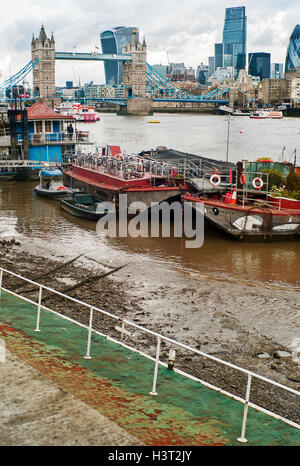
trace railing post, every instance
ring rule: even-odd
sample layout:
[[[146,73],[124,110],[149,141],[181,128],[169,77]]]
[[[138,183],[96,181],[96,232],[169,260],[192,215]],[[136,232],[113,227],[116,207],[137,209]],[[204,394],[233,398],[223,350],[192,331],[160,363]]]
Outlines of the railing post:
[[[159,356],[160,350],[161,338],[162,337],[158,336],[156,354],[155,368],[154,371],[153,384],[152,391],[148,393],[151,395],[157,395],[156,389],[157,377],[158,370]]]
[[[123,319],[122,320],[122,325],[121,338],[121,342],[123,342],[124,332],[125,327],[125,323]]]
[[[247,439],[245,437],[246,425],[247,419],[248,409],[250,394],[251,382],[252,378],[251,374],[248,374],[248,378],[247,385],[245,401],[244,406],[244,412],[242,425],[241,438],[240,436],[237,440],[242,443],[247,443]]]
[[[2,288],[3,274],[3,270],[1,267],[0,272],[0,298],[1,296]]]
[[[89,327],[88,333],[87,350],[86,356],[83,357],[86,359],[91,359],[90,352],[91,341],[92,327],[93,313],[93,309],[91,306],[90,310]]]
[[[40,284],[39,288],[39,292],[38,305],[37,316],[36,327],[35,331],[38,332],[40,331],[39,327],[40,323],[40,312],[41,308],[42,294],[42,287]]]

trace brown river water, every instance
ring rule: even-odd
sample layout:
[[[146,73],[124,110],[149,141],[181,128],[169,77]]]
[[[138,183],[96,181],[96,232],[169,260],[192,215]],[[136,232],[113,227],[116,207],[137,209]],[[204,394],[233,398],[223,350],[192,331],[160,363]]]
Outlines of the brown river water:
[[[18,235],[41,248],[47,248],[59,254],[74,254],[87,250],[100,259],[104,257],[112,261],[114,257],[126,259],[138,255],[140,260],[154,260],[177,268],[211,277],[241,281],[280,284],[287,284],[294,287],[300,286],[300,241],[283,241],[271,243],[260,242],[250,243],[233,240],[210,226],[206,226],[204,245],[197,249],[186,249],[182,238],[109,238],[96,235],[96,223],[76,218],[61,210],[59,202],[38,197],[33,190],[37,182],[2,182],[0,184],[0,236]],[[122,117],[112,114],[101,114],[101,121],[94,124],[79,124],[80,129],[89,130],[99,144],[119,145],[129,153],[135,153],[162,145],[223,160],[226,145],[227,123],[224,116],[204,115],[176,115],[161,114],[155,116],[161,123],[154,125],[148,124],[149,117]],[[230,133],[230,159],[236,161],[245,158],[252,160],[262,155],[273,156],[273,160],[279,160],[285,145],[284,155],[287,160],[300,141],[300,118],[265,121],[250,120],[248,117],[232,118]]]

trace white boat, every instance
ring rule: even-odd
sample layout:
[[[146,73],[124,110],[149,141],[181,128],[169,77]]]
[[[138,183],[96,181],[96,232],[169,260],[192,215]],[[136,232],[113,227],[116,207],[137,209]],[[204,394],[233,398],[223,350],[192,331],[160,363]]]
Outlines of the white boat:
[[[259,109],[251,113],[250,118],[259,119],[264,119],[268,118],[275,119],[279,119],[283,118],[283,114],[282,111],[266,110],[261,110]]]
[[[269,113],[268,111],[264,111],[258,110],[251,113],[250,118],[255,119],[267,119],[269,117]]]
[[[78,192],[78,189],[68,188],[64,186],[63,181],[63,174],[61,170],[57,168],[45,168],[40,171],[40,184],[33,189],[39,196],[55,199],[61,198],[72,195],[74,192]]]
[[[59,105],[55,110],[59,113],[64,115],[71,116],[77,121],[86,122],[94,122],[100,120],[100,117],[93,107],[89,106],[83,105],[77,102],[64,102]]]

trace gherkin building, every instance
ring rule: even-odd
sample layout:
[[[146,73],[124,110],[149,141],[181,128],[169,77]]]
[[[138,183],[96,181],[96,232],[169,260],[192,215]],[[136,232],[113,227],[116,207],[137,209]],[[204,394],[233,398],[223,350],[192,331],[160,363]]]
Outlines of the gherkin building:
[[[300,26],[298,23],[294,29],[291,35],[287,51],[286,59],[285,64],[285,72],[293,71],[294,70],[298,67],[300,67]]]

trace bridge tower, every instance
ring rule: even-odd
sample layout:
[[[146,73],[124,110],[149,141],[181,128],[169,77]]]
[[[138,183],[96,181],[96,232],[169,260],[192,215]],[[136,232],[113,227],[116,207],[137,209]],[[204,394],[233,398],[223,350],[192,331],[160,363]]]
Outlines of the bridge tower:
[[[55,96],[55,42],[53,32],[50,39],[47,37],[43,24],[42,26],[39,35],[36,39],[33,34],[31,45],[31,49],[32,61],[39,59],[39,61],[33,71],[33,92],[34,96],[40,96],[46,104],[50,104],[54,102]]]
[[[127,113],[142,114],[150,114],[152,107],[152,99],[147,98],[146,93],[146,71],[147,49],[145,37],[142,44],[138,40],[135,30],[133,30],[131,41],[126,46],[123,42],[122,54],[131,54],[132,58],[132,61],[125,62],[123,66],[123,75],[124,95],[127,99]]]

